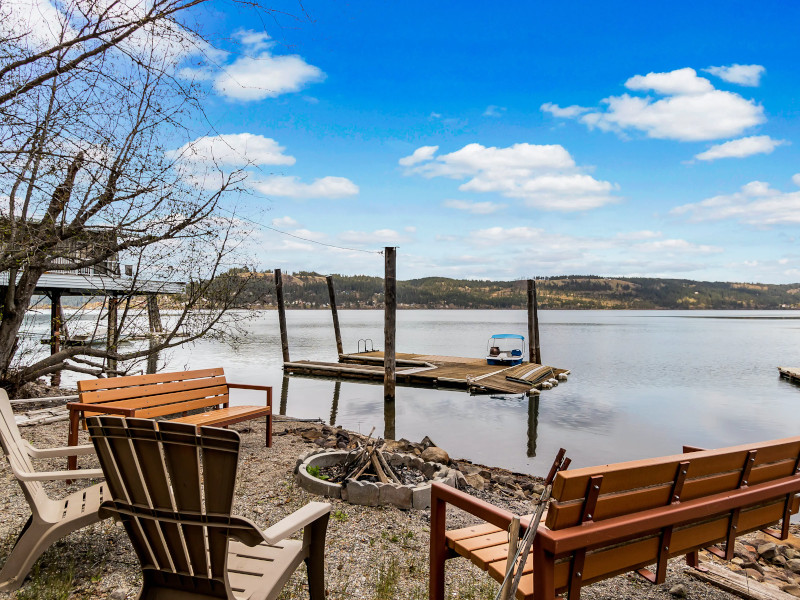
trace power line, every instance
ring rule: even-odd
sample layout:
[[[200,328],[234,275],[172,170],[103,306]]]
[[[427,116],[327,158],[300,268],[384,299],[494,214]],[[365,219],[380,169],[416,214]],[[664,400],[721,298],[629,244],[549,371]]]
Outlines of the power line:
[[[219,208],[235,217],[249,222],[258,226],[287,236],[307,242],[338,249],[343,250],[361,252],[365,253],[382,255],[384,251],[367,250],[341,246],[327,243],[312,239],[307,238],[270,226],[264,224],[248,217],[239,215],[232,211],[223,207],[219,207]]]

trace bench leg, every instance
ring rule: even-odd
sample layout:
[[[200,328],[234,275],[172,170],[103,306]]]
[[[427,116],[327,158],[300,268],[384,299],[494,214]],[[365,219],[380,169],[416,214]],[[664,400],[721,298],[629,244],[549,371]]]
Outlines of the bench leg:
[[[429,580],[429,600],[445,600],[445,561],[447,557],[447,551],[445,539],[446,513],[446,503],[432,495],[431,502],[430,541],[430,550],[429,563],[430,567]]]
[[[688,566],[695,568],[699,568],[700,563],[699,558],[699,552],[696,550],[686,554],[686,562]]]
[[[553,557],[545,552],[538,544],[534,542],[533,553],[533,568],[534,600],[554,600],[557,598],[555,594],[554,573],[554,561]],[[576,600],[570,595],[570,600]]]

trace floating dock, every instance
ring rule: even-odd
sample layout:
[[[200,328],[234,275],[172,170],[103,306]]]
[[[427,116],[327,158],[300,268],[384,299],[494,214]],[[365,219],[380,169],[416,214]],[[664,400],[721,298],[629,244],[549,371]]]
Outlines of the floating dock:
[[[569,374],[568,370],[532,363],[510,366],[487,365],[486,359],[432,355],[396,353],[396,381],[402,384],[421,387],[444,387],[462,389],[475,393],[521,394],[555,385]],[[338,363],[305,360],[284,363],[284,371],[289,374],[384,381],[384,352],[373,351],[350,354],[340,354]]]
[[[785,378],[792,382],[800,384],[800,368],[796,368],[778,367],[779,372],[781,377]]]

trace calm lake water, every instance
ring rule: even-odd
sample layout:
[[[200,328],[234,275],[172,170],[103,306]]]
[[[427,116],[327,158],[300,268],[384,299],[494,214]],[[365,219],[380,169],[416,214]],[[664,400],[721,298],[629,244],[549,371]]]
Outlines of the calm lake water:
[[[377,434],[419,441],[425,434],[455,457],[540,475],[547,470],[559,447],[566,447],[575,467],[677,453],[683,444],[714,447],[800,435],[800,387],[780,379],[776,366],[800,366],[800,311],[540,311],[541,352],[545,364],[572,370],[569,380],[537,398],[470,396],[466,392],[398,387],[395,405],[384,404],[381,385],[299,377],[283,378],[276,310],[255,313],[246,324],[247,335],[235,347],[208,339],[168,353],[159,368],[170,370],[223,366],[230,381],[274,385],[276,413],[316,419],[366,433],[374,426]],[[525,311],[423,311],[398,312],[397,351],[468,356],[485,356],[487,338],[494,333],[526,333]],[[288,311],[291,359],[337,360],[330,312],[321,311]],[[339,311],[345,352],[355,352],[360,339],[371,338],[378,349],[383,347],[383,311]],[[257,395],[239,391],[233,403],[260,403]]]

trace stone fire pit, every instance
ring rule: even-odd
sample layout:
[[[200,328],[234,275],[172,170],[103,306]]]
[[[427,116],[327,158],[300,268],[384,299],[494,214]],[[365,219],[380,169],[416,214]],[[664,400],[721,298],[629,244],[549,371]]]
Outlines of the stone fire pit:
[[[348,451],[338,450],[315,450],[301,456],[298,460],[296,471],[298,484],[304,489],[312,493],[331,498],[339,498],[352,504],[371,506],[384,505],[393,505],[403,509],[422,509],[430,507],[430,485],[432,480],[451,486],[456,486],[457,471],[439,463],[427,462],[414,455],[388,452],[383,453],[390,466],[414,468],[422,473],[426,479],[423,483],[402,485],[394,483],[386,483],[348,480],[345,484],[335,483],[315,477],[308,472],[308,467],[316,467],[320,469],[343,463],[348,455]]]

